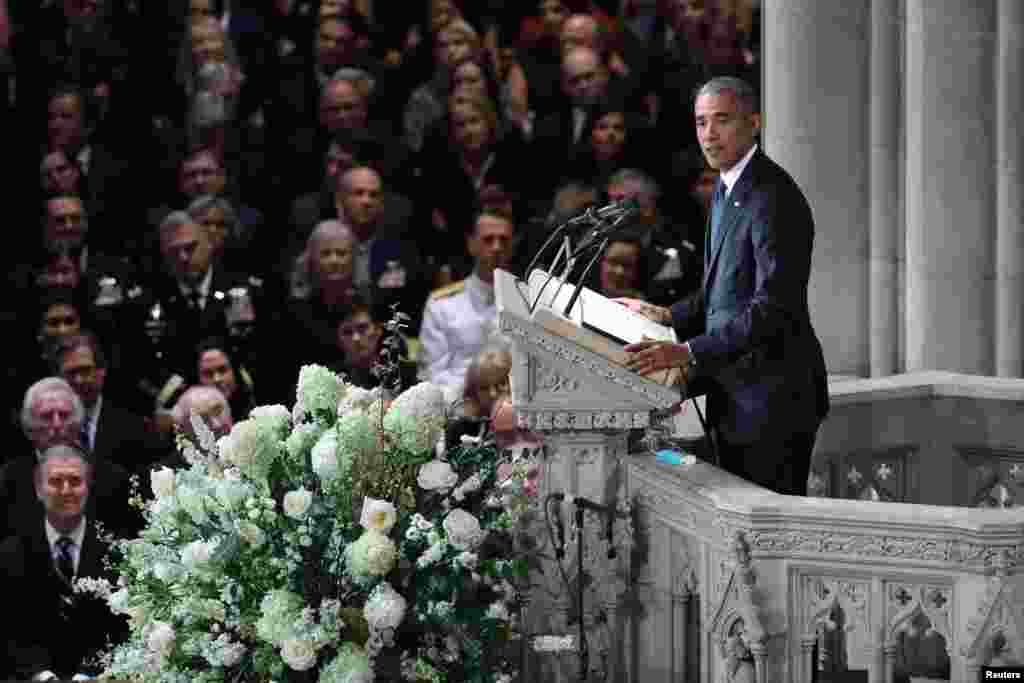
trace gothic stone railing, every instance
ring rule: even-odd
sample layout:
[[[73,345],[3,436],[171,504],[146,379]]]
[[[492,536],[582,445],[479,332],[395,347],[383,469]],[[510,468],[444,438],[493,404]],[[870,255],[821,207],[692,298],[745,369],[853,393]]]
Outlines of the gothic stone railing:
[[[906,680],[974,681],[981,665],[1024,660],[1024,509],[978,509],[780,496],[751,485],[709,465],[663,465],[649,456],[630,456],[626,488],[636,516],[632,580],[635,606],[631,611],[629,680],[648,682],[790,681],[809,683],[815,667],[818,680],[861,680],[879,683]]]

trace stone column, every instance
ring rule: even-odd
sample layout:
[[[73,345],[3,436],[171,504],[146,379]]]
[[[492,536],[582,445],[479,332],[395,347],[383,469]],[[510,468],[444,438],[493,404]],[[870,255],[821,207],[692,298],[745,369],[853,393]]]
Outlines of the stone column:
[[[1024,376],[1024,280],[1024,193],[1021,186],[1021,165],[1024,160],[1024,130],[1019,122],[1024,106],[1024,86],[1019,79],[1024,68],[1024,5],[1019,0],[999,0],[998,9],[996,67],[996,226],[996,375],[1004,377],[1019,377]]]
[[[907,0],[905,97],[906,127],[906,335],[907,371],[944,370],[991,376],[995,369],[994,356],[995,192],[994,62],[996,3],[971,0]]]
[[[813,211],[816,229],[809,301],[813,323],[822,342],[829,373],[865,376],[869,372],[868,211],[868,72],[868,0],[764,0],[762,9],[764,77],[763,81],[764,145],[767,153],[789,171],[803,190]]]
[[[813,670],[816,665],[813,648],[817,640],[817,634],[804,634],[801,639],[800,676],[799,683],[810,683],[813,679]]]
[[[900,242],[903,238],[903,222],[899,213],[900,155],[900,35],[901,31],[900,2],[893,0],[873,0],[871,4],[870,63],[870,269],[870,373],[874,377],[891,375],[898,371],[899,318],[898,313],[899,289]]]

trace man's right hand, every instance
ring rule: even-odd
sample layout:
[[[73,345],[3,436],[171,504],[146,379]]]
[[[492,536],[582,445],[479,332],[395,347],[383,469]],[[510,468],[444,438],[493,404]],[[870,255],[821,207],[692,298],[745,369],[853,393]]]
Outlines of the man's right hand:
[[[669,309],[651,304],[639,299],[624,297],[611,299],[615,302],[655,322],[666,325],[671,324],[671,313]]]

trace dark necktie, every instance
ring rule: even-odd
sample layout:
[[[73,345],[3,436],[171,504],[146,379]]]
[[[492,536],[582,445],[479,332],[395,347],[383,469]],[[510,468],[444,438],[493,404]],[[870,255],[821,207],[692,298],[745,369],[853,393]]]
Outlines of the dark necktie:
[[[81,444],[84,449],[91,452],[92,446],[90,436],[91,417],[87,412],[83,419],[81,427],[80,438]]]
[[[71,550],[74,545],[74,541],[70,537],[62,536],[57,541],[58,552],[57,567],[63,577],[69,582],[73,581],[75,572],[74,569],[74,562]]]
[[[197,314],[201,313],[202,310],[201,305],[201,292],[197,288],[193,288],[189,294],[189,300],[190,308]]]
[[[706,247],[706,261],[709,261],[713,249],[718,237],[721,218],[725,204],[725,184],[719,177],[715,183],[715,187],[712,198],[710,216],[710,229],[709,234],[710,238]]]

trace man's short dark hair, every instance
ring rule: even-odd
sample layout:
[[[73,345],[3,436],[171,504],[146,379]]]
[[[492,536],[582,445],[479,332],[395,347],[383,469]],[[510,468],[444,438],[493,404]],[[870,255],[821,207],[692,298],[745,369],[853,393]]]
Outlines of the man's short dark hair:
[[[759,99],[755,90],[745,80],[732,76],[719,76],[708,81],[698,89],[695,99],[705,95],[717,95],[727,92],[733,93],[745,113],[757,113],[759,109]]]

